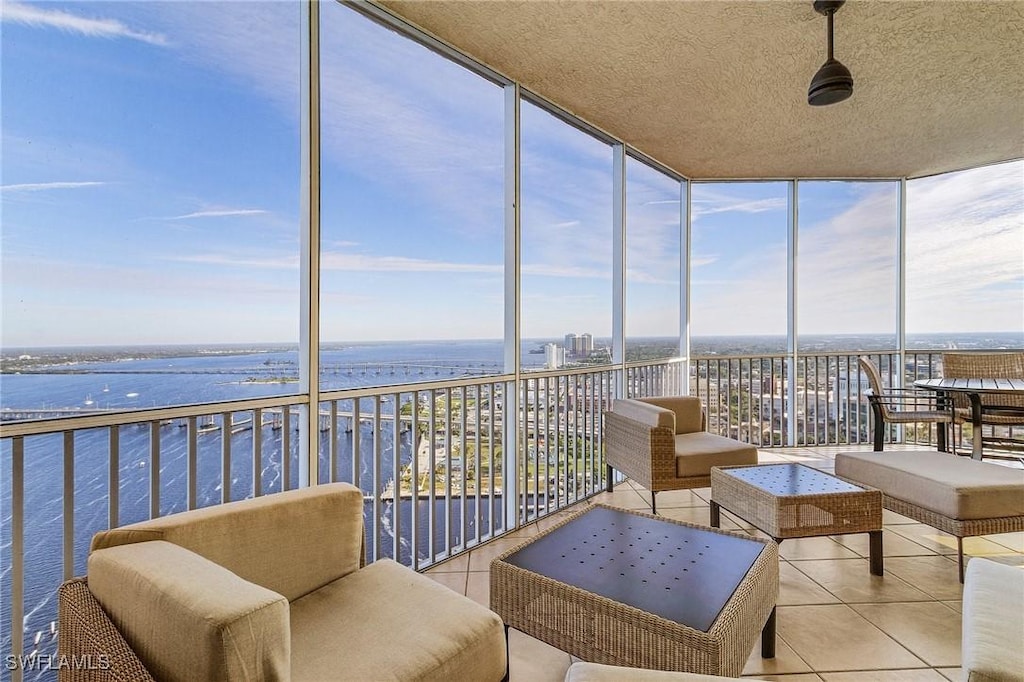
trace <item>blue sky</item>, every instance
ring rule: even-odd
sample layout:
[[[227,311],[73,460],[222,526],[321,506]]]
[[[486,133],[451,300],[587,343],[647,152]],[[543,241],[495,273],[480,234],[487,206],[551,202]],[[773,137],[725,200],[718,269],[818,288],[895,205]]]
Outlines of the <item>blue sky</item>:
[[[290,2],[45,3],[4,2],[2,30],[2,342],[3,346],[294,341],[298,340],[299,4]],[[498,338],[503,333],[503,96],[500,88],[334,3],[322,4],[323,185],[322,238],[322,336],[327,340]],[[555,337],[571,332],[611,333],[611,148],[526,103],[522,115],[523,334],[527,337]],[[1019,163],[910,182],[908,220],[908,331],[1024,330],[1024,181]],[[805,183],[800,188],[800,329],[807,333],[893,332],[895,191],[893,183]],[[694,184],[692,278],[693,334],[785,332],[786,188],[784,183]],[[668,335],[677,328],[679,200],[677,183],[631,159],[627,179],[627,335]],[[952,252],[962,266],[947,267]]]

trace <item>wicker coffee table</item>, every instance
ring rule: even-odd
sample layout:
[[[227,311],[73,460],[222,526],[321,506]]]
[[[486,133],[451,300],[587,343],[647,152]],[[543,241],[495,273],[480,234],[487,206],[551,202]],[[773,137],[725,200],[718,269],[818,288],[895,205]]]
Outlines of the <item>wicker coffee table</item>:
[[[775,656],[775,607],[778,590],[778,561],[776,544],[756,538],[596,504],[496,558],[490,565],[490,606],[510,626],[587,661],[641,668],[694,672],[713,675],[738,676],[758,638],[762,639],[762,657]]]
[[[711,495],[710,512],[711,526],[719,527],[721,507],[755,526],[778,542],[788,538],[811,537],[868,532],[870,539],[870,570],[873,575],[883,576],[882,525],[882,496],[879,490],[861,487],[824,472],[796,463],[728,467],[712,467],[711,472]]]

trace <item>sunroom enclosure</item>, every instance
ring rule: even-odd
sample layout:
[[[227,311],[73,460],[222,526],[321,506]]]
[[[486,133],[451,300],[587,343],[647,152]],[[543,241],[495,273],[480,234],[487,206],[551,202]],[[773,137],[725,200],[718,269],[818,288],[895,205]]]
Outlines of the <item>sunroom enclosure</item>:
[[[941,349],[914,344],[926,296],[932,286],[933,202],[957,181],[951,178],[820,179],[796,178],[714,182],[687,178],[371,4],[289,4],[295,13],[296,93],[301,93],[296,140],[297,249],[290,273],[300,275],[288,315],[296,324],[297,389],[257,398],[197,403],[186,400],[142,409],[80,410],[68,417],[39,405],[4,405],[3,458],[2,616],[5,655],[54,652],[55,590],[61,580],[84,573],[89,537],[101,529],[174,512],[326,481],[353,481],[365,491],[368,560],[390,556],[420,570],[603,490],[602,414],[615,397],[689,393],[704,398],[711,430],[765,447],[869,443],[869,417],[857,356],[868,353],[895,387],[938,374]],[[443,109],[452,128],[467,124],[453,114],[465,100],[484,109],[461,112],[484,132],[470,151],[445,139],[418,150],[444,155],[416,173],[449,176],[464,164],[465,195],[448,198],[469,225],[485,224],[484,235],[444,233],[438,225],[452,215],[415,214],[442,254],[462,240],[483,242],[472,262],[429,263],[402,249],[374,195],[346,190],[333,145],[350,144],[371,164],[385,164],[422,142],[383,116],[361,115],[396,140],[392,148],[367,148],[334,130],[337,120],[359,115],[345,98],[346,57],[398,72],[423,59],[463,98]],[[472,370],[396,383],[381,372],[357,386],[340,386],[328,349],[357,326],[364,310],[336,303],[347,290],[398,318],[434,315],[479,331],[463,338],[500,338],[500,358]],[[1008,268],[1005,243],[992,240],[980,259],[1001,272],[998,301],[991,290],[977,289],[979,318],[961,320],[964,330],[983,331],[985,310],[1024,311],[1024,262]],[[973,200],[1000,199],[1011,246],[1024,242],[1020,162],[970,172],[985,175]],[[759,283],[725,291],[720,277],[702,277],[717,216],[746,203],[732,212],[772,220],[739,228],[728,250],[713,256]],[[600,352],[542,366],[528,361],[540,339],[556,346],[563,333],[592,335]],[[769,335],[776,346],[745,353],[697,345],[698,337],[753,333]],[[352,241],[380,230],[397,245],[385,254],[353,253]],[[889,432],[893,442],[934,442],[934,432],[907,427]],[[727,324],[712,314],[725,308],[758,325]],[[943,249],[978,248],[974,235],[964,234]],[[839,231],[827,238],[814,228],[838,216]],[[848,338],[851,347],[815,345],[826,335]],[[1024,347],[1024,322],[1008,334],[1011,347]],[[840,200],[843,192],[866,199],[855,212]],[[444,280],[438,290],[420,282],[439,272]],[[823,240],[838,245],[833,251],[807,250]],[[349,55],[364,40],[377,51]],[[390,190],[403,193],[408,171]],[[416,191],[449,191],[439,182]],[[421,97],[439,87],[419,82]],[[814,328],[815,318],[836,324]]]

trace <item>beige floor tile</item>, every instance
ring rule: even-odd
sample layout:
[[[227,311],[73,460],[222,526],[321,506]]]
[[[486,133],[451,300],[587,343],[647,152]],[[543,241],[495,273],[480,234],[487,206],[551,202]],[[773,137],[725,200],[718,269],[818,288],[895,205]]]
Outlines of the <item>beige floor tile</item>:
[[[467,572],[469,565],[469,553],[467,552],[442,562],[430,567],[426,572]]]
[[[776,657],[769,659],[761,658],[761,642],[759,638],[752,650],[741,675],[773,675],[812,672],[810,666],[798,656],[792,648],[780,638],[776,637]]]
[[[925,524],[917,524],[895,525],[891,527],[892,532],[897,533],[913,541],[942,554],[957,554],[957,538]],[[969,537],[963,539],[964,555],[981,556],[995,556],[1011,554],[1012,550],[983,537]]]
[[[852,605],[853,609],[931,666],[955,666],[960,664],[961,627],[959,614],[940,603],[924,603],[876,604]]]
[[[674,507],[686,507],[707,506],[708,502],[689,489],[682,490],[670,490],[657,493],[657,505],[659,509]]]
[[[780,565],[778,605],[785,605],[829,604],[841,602],[838,598],[834,596],[788,562],[781,560]]]
[[[893,574],[937,600],[959,600],[962,596],[962,585],[959,581],[958,565],[954,558],[943,555],[903,557],[888,558],[885,562],[886,575]]]
[[[467,573],[467,582],[465,595],[480,604],[485,606],[490,607],[490,594],[489,590],[490,580],[490,575],[488,571],[475,571]]]
[[[620,485],[611,493],[604,492],[593,499],[594,503],[605,504],[611,506],[627,509],[645,510],[650,512],[650,502],[649,493],[641,493],[626,485]]]
[[[435,581],[448,587],[459,594],[465,595],[467,584],[467,572],[447,572],[429,571],[424,574]]]
[[[837,672],[824,672],[820,675],[825,682],[946,682],[944,676],[931,668],[921,668],[919,669],[879,671]]]
[[[1024,553],[1024,532],[1015,532],[1013,533],[1006,533],[995,535],[982,536],[985,538],[997,544],[1007,547],[1016,552],[1020,553]]]
[[[883,556],[887,557],[904,556],[913,556],[938,555],[935,551],[928,548],[890,530],[883,529]],[[868,533],[861,533],[836,536],[831,536],[833,540],[850,549],[863,557],[868,557],[870,553],[869,546],[870,541]]]
[[[787,606],[778,608],[778,634],[815,672],[874,669],[883,670],[923,667],[923,662],[848,606],[847,605]]]
[[[864,603],[918,601],[930,601],[929,596],[891,573],[881,576],[875,576],[870,573],[868,560],[860,558],[853,560],[820,560],[792,562],[795,567],[845,603]]]
[[[784,682],[820,682],[822,678],[814,673],[798,673],[796,674],[760,675],[759,674],[748,678],[752,680],[760,680]]]
[[[681,507],[667,508],[663,509],[659,506],[658,511],[658,515],[665,518],[705,526],[709,526],[710,522],[709,516],[710,512],[709,507]],[[741,529],[735,522],[722,516],[721,521],[721,529],[737,531]]]
[[[950,608],[958,613],[962,613],[962,601],[941,601],[942,604]]]
[[[1005,554],[993,555],[986,555],[984,558],[991,561],[1011,566],[1024,566],[1024,554],[1011,552]],[[965,566],[969,564],[971,557],[969,556],[965,556]]]
[[[938,668],[935,670],[952,682],[962,682],[963,678],[963,670],[958,666],[957,668]]]
[[[817,559],[830,559],[859,558],[858,554],[827,537],[813,537],[784,540],[779,547],[779,555],[788,560]]]
[[[475,549],[470,552],[468,569],[471,571],[489,571],[491,560],[495,558],[507,550],[524,543],[523,538],[507,538],[503,537],[489,542]]]
[[[564,652],[514,629],[509,629],[510,682],[563,682],[566,672],[571,664],[570,656]]]

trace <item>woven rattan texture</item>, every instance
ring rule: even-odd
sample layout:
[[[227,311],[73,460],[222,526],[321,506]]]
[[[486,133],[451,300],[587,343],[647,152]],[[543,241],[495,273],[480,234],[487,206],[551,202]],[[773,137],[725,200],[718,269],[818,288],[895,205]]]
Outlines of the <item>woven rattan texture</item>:
[[[492,560],[490,571],[490,606],[508,625],[586,661],[641,668],[682,671],[738,677],[776,602],[778,591],[778,558],[776,545],[768,542],[707,633],[700,631],[512,565],[503,560],[531,542],[533,538]],[[728,535],[736,534],[645,514],[636,515]],[[578,513],[541,534],[538,538],[576,520]]]
[[[60,667],[58,675],[60,682],[153,682],[153,678],[146,669],[89,590],[85,580],[80,578],[63,583],[58,592],[59,629],[58,650],[61,660],[70,663]]]
[[[1004,352],[1002,353],[943,353],[942,358],[944,378],[999,378],[1024,379],[1024,352]],[[981,395],[982,405],[1024,407],[1024,396],[1014,395]],[[970,402],[967,394],[959,391],[950,393],[958,415],[965,420],[970,420]],[[1024,424],[1024,416],[1007,416],[984,414],[982,421],[987,424],[1012,425]]]
[[[712,500],[776,539],[855,533],[882,530],[882,494],[878,490],[859,488],[855,491],[785,495],[776,494],[731,475],[729,471],[748,467],[714,467],[711,473]],[[816,472],[824,477],[828,474]]]
[[[653,427],[612,412],[605,412],[605,462],[652,492],[704,487],[710,485],[710,476],[678,477],[676,468],[675,435],[668,427]]]
[[[887,495],[883,495],[883,504],[886,509],[902,515],[911,518],[957,537],[971,537],[1020,531],[1024,530],[1024,516],[1002,517],[983,519],[959,520],[948,517],[927,509]]]

